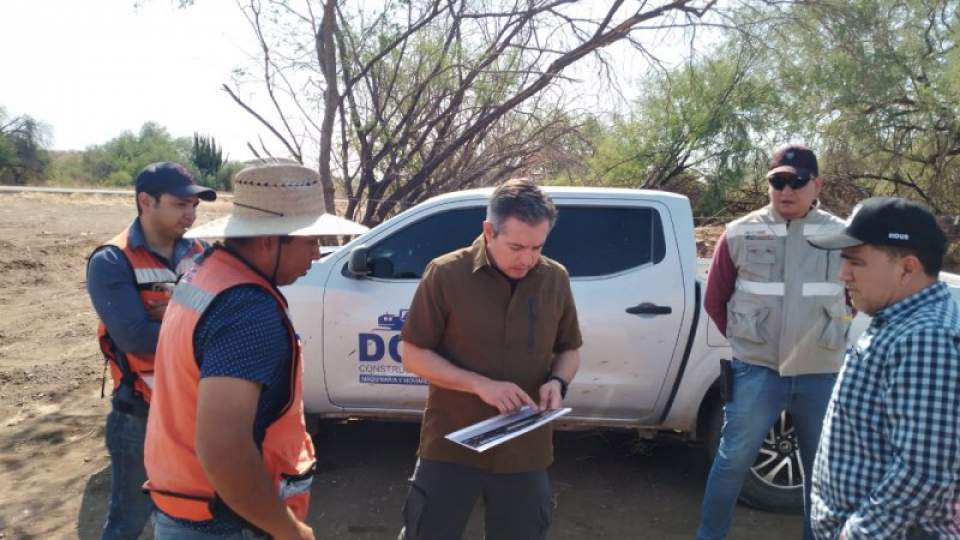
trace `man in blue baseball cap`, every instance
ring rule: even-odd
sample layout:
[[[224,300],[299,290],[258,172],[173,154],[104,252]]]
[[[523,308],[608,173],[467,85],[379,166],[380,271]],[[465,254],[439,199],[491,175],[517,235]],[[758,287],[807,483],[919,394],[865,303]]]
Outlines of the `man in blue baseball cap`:
[[[99,319],[98,340],[113,378],[111,406],[106,425],[106,445],[111,457],[112,488],[108,513],[102,534],[103,539],[137,539],[153,510],[151,499],[141,489],[146,479],[143,447],[153,379],[153,356],[156,348],[160,325],[171,291],[179,276],[192,266],[193,256],[203,251],[206,246],[195,240],[184,240],[182,235],[193,225],[199,200],[213,201],[217,194],[211,189],[198,185],[188,170],[181,165],[169,161],[146,166],[134,180],[138,215],[124,231],[94,251],[88,261],[86,278],[88,292]]]
[[[727,537],[739,496],[756,502],[766,495],[762,484],[783,481],[763,479],[763,475],[778,476],[779,467],[764,469],[757,457],[771,429],[785,411],[790,415],[794,433],[778,436],[775,447],[765,449],[791,461],[797,452],[804,473],[812,468],[824,414],[841,363],[849,320],[843,287],[836,275],[841,262],[839,253],[821,251],[808,245],[808,236],[843,230],[844,221],[821,207],[818,201],[823,185],[815,153],[804,144],[788,143],[774,149],[767,173],[769,204],[728,224],[715,249],[704,296],[704,308],[731,345],[732,359],[721,368],[724,392],[723,417],[720,439],[705,489],[696,540],[721,540]],[[805,515],[809,515],[809,474],[801,474]],[[803,531],[803,540],[813,540],[808,524]]]
[[[938,538],[960,538],[960,312],[945,283],[938,279],[947,247],[947,238],[928,209],[903,198],[870,198],[857,207],[842,232],[809,238],[810,245],[825,250],[842,250],[840,276],[855,307],[873,318],[853,348],[849,348],[827,409],[812,475],[811,524],[817,539],[893,539],[922,540]]]

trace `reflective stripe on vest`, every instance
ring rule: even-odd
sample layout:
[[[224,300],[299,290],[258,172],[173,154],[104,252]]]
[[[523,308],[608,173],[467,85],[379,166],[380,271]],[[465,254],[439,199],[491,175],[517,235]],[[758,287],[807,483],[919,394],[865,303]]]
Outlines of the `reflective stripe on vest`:
[[[803,283],[802,290],[802,296],[832,296],[842,294],[844,291],[844,286],[840,284],[831,282],[809,282]]]
[[[172,271],[165,267],[155,268],[134,268],[134,271],[137,283],[141,285],[153,283],[175,283],[177,279],[177,275]]]
[[[785,223],[768,224],[754,223],[745,223],[727,230],[727,237],[762,235],[771,235],[781,237],[787,236],[788,232],[787,227]],[[803,236],[810,237],[824,234],[836,231],[836,227],[830,224],[803,224]]]
[[[299,519],[305,519],[309,502],[309,491],[315,464],[313,444],[305,428],[302,397],[302,360],[301,347],[285,310],[286,302],[279,291],[237,257],[222,249],[215,249],[196,267],[183,276],[166,311],[157,349],[156,387],[149,417],[145,450],[145,462],[148,480],[145,485],[157,507],[169,516],[196,521],[215,519],[212,507],[217,496],[201,465],[195,449],[197,404],[200,375],[193,339],[200,318],[216,297],[225,290],[244,285],[255,285],[267,291],[284,310],[283,321],[291,338],[291,361],[290,400],[276,420],[268,426],[260,448],[263,462],[273,481],[276,492]]]
[[[802,218],[787,221],[769,204],[729,224],[726,228],[727,247],[736,270],[736,283],[727,304],[727,337],[735,356],[745,362],[768,367],[785,376],[837,372],[842,359],[844,341],[849,319],[844,301],[843,286],[838,277],[841,260],[838,252],[817,250],[809,244],[810,236],[843,231],[843,222],[827,212],[814,207]]]
[[[784,296],[784,282],[762,282],[739,279],[736,282],[736,289],[753,294],[764,295]]]
[[[785,292],[784,282],[761,282],[739,279],[736,282],[736,289],[752,294],[772,296],[783,296]],[[802,296],[834,296],[842,293],[844,289],[843,285],[831,282],[806,282],[802,284]]]
[[[117,247],[126,259],[133,273],[133,278],[143,305],[146,310],[155,302],[167,302],[170,297],[169,290],[179,277],[145,247],[132,247],[129,243],[129,229],[126,229],[104,245],[98,247],[94,252],[108,246]],[[112,340],[104,323],[99,321],[97,332],[101,350],[109,364],[115,391],[125,380],[133,386],[134,393],[149,403],[152,391],[152,377],[154,354],[142,353],[137,354],[120,351]],[[191,266],[192,256],[203,252],[203,245],[194,240],[189,251],[184,257],[177,269],[183,269]],[[155,284],[165,284],[162,288],[150,287]]]

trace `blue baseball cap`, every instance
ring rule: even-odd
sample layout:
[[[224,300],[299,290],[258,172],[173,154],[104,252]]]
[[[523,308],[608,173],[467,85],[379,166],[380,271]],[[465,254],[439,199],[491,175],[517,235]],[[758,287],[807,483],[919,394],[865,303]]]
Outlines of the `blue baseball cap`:
[[[187,197],[196,196],[205,201],[214,201],[217,196],[215,190],[197,184],[193,176],[186,168],[179,164],[171,162],[158,162],[148,165],[138,173],[135,182],[135,189],[136,193],[144,192],[157,197],[163,194],[170,194],[177,197]]]
[[[802,144],[790,143],[781,146],[776,149],[771,160],[766,177],[769,179],[780,174],[791,174],[803,179],[810,179],[819,176],[818,162],[813,151]]]

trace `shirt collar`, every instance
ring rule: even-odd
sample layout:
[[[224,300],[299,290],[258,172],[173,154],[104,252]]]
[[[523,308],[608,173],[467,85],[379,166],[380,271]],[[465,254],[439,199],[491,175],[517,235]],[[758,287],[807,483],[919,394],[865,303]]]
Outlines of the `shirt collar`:
[[[473,263],[471,271],[475,273],[484,267],[489,267],[493,270],[497,271],[488,257],[484,235],[481,233],[471,246],[470,250]],[[538,263],[527,273],[527,276],[539,272],[543,264],[542,254],[538,259]]]
[[[474,273],[478,271],[485,266],[492,266],[489,261],[486,250],[485,240],[483,234],[479,235],[471,245],[471,253],[473,262],[472,269]]]
[[[133,220],[128,228],[128,243],[131,248],[144,248],[157,255],[150,247],[147,242],[140,218],[138,217]],[[189,250],[193,244],[192,240],[184,238],[180,238],[174,245],[174,261],[170,261],[175,265],[178,264],[180,260]]]
[[[149,249],[142,227],[139,216],[133,220],[128,229],[128,243],[133,248],[147,247]]]
[[[803,217],[789,220],[791,222],[804,222],[815,214],[818,209],[819,211],[820,203],[818,198],[811,206],[807,213]],[[774,207],[772,203],[768,203],[767,207],[770,213],[774,218],[776,222],[787,222],[788,220],[783,217]]]
[[[936,303],[951,299],[947,285],[941,281],[937,281],[929,286],[901,300],[878,311],[873,317],[879,324],[884,325],[896,319],[907,317],[922,306],[929,304]]]

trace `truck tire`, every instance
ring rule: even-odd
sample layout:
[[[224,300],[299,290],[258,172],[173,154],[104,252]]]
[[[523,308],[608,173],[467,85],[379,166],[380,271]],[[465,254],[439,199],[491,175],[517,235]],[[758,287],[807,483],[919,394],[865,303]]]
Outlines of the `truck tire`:
[[[779,418],[770,429],[764,440],[756,460],[745,478],[739,499],[743,503],[757,509],[771,512],[789,514],[803,514],[802,484],[804,471],[800,460],[795,431],[788,413],[782,412]],[[705,440],[708,463],[712,464],[719,444],[723,419],[722,403],[711,408],[706,424]]]

